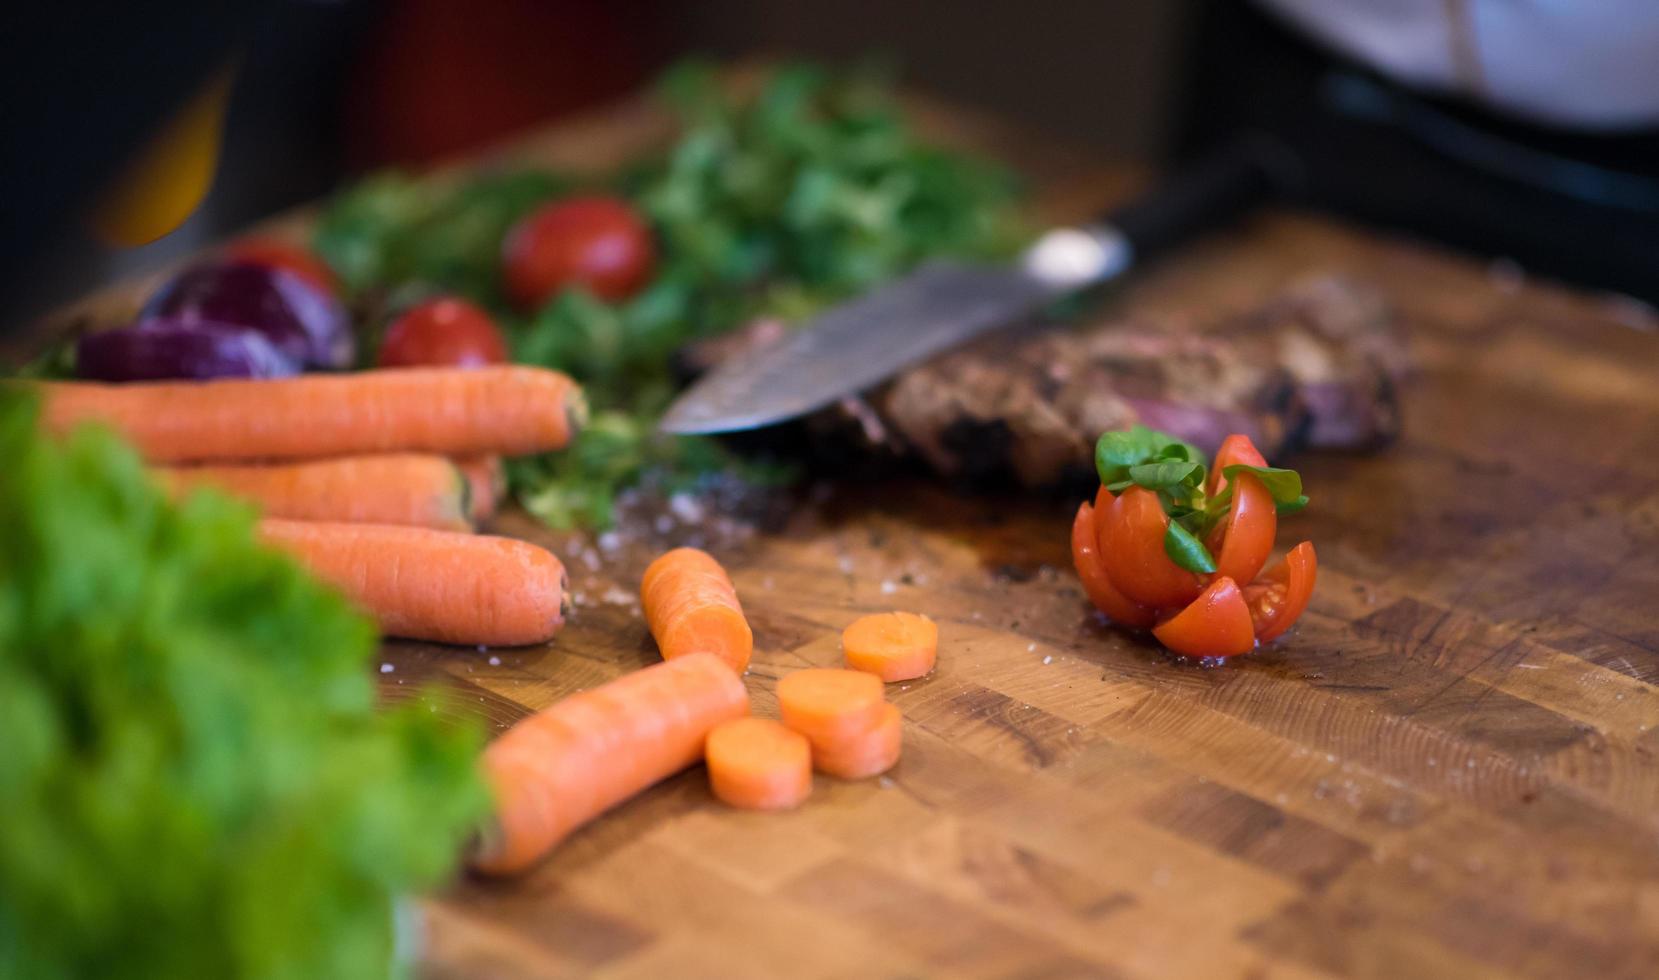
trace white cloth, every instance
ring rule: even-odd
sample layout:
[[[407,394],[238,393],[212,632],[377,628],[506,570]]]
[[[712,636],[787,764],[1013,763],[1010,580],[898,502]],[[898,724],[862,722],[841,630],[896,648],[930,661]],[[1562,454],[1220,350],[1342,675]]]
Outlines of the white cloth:
[[[1659,126],[1659,0],[1258,0],[1267,8],[1327,45],[1410,86],[1458,95],[1546,123],[1607,130]]]

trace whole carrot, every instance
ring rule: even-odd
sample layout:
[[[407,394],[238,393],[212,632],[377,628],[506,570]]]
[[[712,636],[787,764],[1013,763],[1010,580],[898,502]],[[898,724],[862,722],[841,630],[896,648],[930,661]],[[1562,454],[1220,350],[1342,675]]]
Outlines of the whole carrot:
[[[733,585],[723,568],[708,553],[692,548],[677,548],[660,556],[646,569],[641,588],[642,605],[649,628],[666,660],[695,652],[715,653],[740,675],[746,670],[753,648],[752,632],[742,612]]]
[[[482,764],[496,801],[496,819],[471,861],[476,868],[491,873],[512,873],[528,868],[577,827],[638,792],[696,762],[702,756],[706,735],[722,722],[748,714],[748,696],[742,681],[717,657],[704,653],[656,664],[566,698],[521,721],[486,748]]]
[[[580,388],[562,373],[532,367],[500,366],[483,368],[415,368],[275,379],[111,384],[61,381],[43,384],[45,425],[57,432],[91,420],[111,425],[133,442],[147,460],[160,463],[286,459],[413,451],[451,455],[488,454],[518,455],[562,448],[586,416]]]
[[[169,467],[155,471],[165,487],[177,494],[201,487],[214,488],[257,504],[264,516],[300,520],[421,526],[454,531],[472,530],[467,502],[468,486],[456,464],[446,457],[420,454],[387,454],[268,465]]]
[[[457,458],[453,461],[467,481],[469,488],[469,509],[468,516],[475,524],[484,522],[493,517],[507,489],[506,476],[501,457],[493,455],[477,455]]]
[[[259,524],[260,537],[267,543],[290,554],[372,616],[388,635],[468,645],[520,645],[546,642],[564,624],[566,576],[560,560],[541,547],[516,539],[389,525],[328,523],[266,519]]]

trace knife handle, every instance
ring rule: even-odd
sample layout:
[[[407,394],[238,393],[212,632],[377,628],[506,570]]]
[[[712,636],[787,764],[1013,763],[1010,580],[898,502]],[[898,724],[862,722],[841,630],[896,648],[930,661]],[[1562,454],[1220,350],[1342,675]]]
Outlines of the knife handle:
[[[1136,262],[1181,244],[1198,232],[1235,218],[1294,182],[1299,165],[1288,147],[1262,134],[1249,134],[1226,145],[1159,183],[1149,192],[1107,215],[1102,222],[1107,230],[1114,230],[1126,238]]]

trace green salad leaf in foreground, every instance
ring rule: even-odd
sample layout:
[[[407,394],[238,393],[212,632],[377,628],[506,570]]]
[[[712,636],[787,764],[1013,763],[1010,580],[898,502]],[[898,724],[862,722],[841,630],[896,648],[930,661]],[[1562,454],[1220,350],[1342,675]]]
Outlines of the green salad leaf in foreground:
[[[401,291],[453,290],[487,306],[507,331],[515,360],[565,370],[584,384],[596,413],[610,420],[596,436],[604,446],[574,458],[520,462],[509,469],[519,500],[550,523],[608,524],[614,494],[650,474],[665,474],[665,484],[684,484],[703,472],[742,466],[712,441],[662,436],[655,424],[675,390],[672,357],[684,344],[767,316],[794,322],[937,256],[990,257],[1012,253],[1024,234],[1014,214],[1018,191],[1007,172],[965,154],[932,146],[916,134],[885,87],[869,74],[833,74],[807,65],[781,69],[752,97],[736,97],[705,67],[687,64],[671,72],[662,85],[663,99],[678,119],[678,136],[660,152],[599,178],[530,170],[484,174],[459,181],[424,181],[391,173],[370,178],[337,198],[324,214],[314,243],[365,306],[381,304]],[[650,221],[659,252],[653,281],[629,300],[610,304],[573,287],[526,316],[509,308],[500,284],[501,241],[514,222],[539,204],[575,189],[623,196]]]
[[[221,497],[199,493],[175,506],[151,485],[138,458],[106,433],[86,430],[59,444],[39,434],[33,400],[15,389],[0,394],[0,542],[0,972],[0,976],[289,977],[387,976],[393,961],[393,910],[396,899],[440,880],[452,869],[460,841],[487,803],[474,769],[479,733],[444,721],[419,704],[379,711],[368,664],[377,644],[371,625],[287,560],[254,544],[251,513]]]

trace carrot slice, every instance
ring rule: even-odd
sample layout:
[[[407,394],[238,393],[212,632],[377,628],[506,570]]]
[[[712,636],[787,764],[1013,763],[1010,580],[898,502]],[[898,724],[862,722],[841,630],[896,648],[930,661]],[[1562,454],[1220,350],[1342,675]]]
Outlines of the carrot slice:
[[[317,374],[280,379],[129,383],[55,382],[43,384],[45,425],[56,432],[90,420],[109,424],[133,442],[148,461],[163,463],[307,458],[411,451],[453,455],[488,453],[518,455],[563,448],[585,418],[585,404],[575,383],[562,373],[522,365],[479,368],[412,368],[333,375]]]
[[[696,762],[703,754],[705,739],[718,724],[748,714],[748,696],[743,684],[722,661],[710,654],[692,654],[670,662],[656,664],[566,698],[516,724],[486,748],[481,764],[496,801],[495,824],[486,831],[470,862],[481,871],[498,874],[518,872],[534,864],[572,831],[622,801]]]
[[[824,668],[796,670],[779,680],[776,691],[783,723],[806,737],[815,747],[854,737],[872,728],[879,719],[884,702],[884,690],[881,680],[873,674],[855,670]]]
[[[927,616],[905,612],[890,612],[863,616],[844,629],[842,639],[843,651],[848,667],[874,674],[887,683],[923,677],[935,666],[939,627]]]
[[[749,717],[724,722],[709,733],[705,753],[711,788],[715,796],[731,806],[746,809],[769,810],[791,809],[803,802],[812,790],[811,748],[804,737],[774,720]]]
[[[666,660],[694,652],[715,653],[741,675],[746,669],[753,651],[753,636],[728,575],[715,559],[699,549],[677,548],[660,556],[646,569],[641,588],[643,609],[649,628]]]
[[[885,703],[879,713],[876,723],[867,730],[831,743],[813,746],[813,763],[820,771],[844,779],[862,779],[885,772],[898,762],[902,741],[902,717],[898,707]]]
[[[516,539],[388,525],[327,523],[266,519],[259,524],[260,537],[267,543],[290,554],[378,621],[383,632],[391,635],[469,645],[519,645],[545,642],[557,632],[564,620],[566,575],[558,558],[538,546]]]
[[[492,518],[506,494],[507,482],[502,457],[495,455],[477,455],[456,458],[452,461],[467,481],[469,492],[468,518],[475,523],[481,523]]]
[[[445,457],[419,454],[388,454],[270,465],[171,467],[156,470],[162,484],[177,494],[207,486],[256,504],[265,516],[301,520],[408,525],[469,532],[472,528],[465,506],[466,486],[455,464]]]

